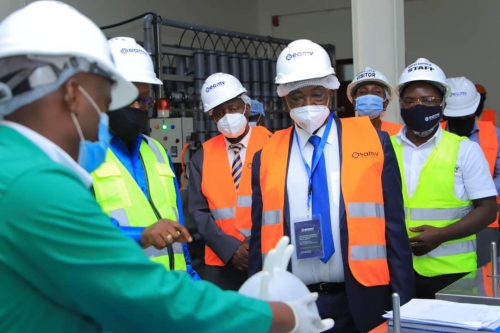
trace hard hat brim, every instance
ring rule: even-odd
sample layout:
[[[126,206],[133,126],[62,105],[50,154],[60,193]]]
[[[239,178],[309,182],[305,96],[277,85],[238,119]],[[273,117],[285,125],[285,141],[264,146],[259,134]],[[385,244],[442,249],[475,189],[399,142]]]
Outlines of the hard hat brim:
[[[444,109],[443,114],[447,117],[462,117],[471,115],[475,113],[480,102],[480,98],[476,98],[474,102],[467,106],[455,107],[447,104]]]

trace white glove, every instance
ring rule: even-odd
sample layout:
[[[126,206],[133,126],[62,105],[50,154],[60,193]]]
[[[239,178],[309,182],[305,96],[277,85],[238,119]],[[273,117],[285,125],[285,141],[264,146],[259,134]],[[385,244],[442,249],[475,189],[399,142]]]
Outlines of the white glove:
[[[326,331],[334,326],[334,322],[333,319],[324,319],[322,320],[316,311],[311,310],[310,305],[314,304],[318,297],[318,293],[311,293],[305,295],[298,299],[294,301],[286,302],[284,303],[290,306],[294,314],[295,320],[295,328],[289,333],[314,333]]]

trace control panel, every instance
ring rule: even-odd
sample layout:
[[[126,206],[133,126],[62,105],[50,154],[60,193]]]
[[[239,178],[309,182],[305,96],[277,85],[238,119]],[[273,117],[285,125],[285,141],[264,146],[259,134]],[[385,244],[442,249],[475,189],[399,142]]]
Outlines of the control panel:
[[[169,152],[173,163],[181,163],[181,153],[185,144],[188,143],[193,132],[193,118],[158,118],[154,119],[150,119],[150,130],[151,128],[150,136],[160,142]],[[189,159],[189,151],[187,148],[184,157],[184,163],[187,163]]]

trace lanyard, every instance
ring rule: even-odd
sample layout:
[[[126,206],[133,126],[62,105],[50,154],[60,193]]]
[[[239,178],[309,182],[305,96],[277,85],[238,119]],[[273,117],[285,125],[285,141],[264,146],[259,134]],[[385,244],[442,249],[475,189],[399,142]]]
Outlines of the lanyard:
[[[324,132],[319,145],[316,149],[315,147],[316,153],[313,153],[314,159],[311,166],[309,166],[304,157],[302,151],[300,147],[300,141],[296,131],[294,130],[295,137],[302,159],[304,165],[309,178],[308,189],[308,209],[310,209],[312,197],[312,175],[318,164],[323,152],[332,125],[333,119],[333,113],[330,113],[328,121]]]

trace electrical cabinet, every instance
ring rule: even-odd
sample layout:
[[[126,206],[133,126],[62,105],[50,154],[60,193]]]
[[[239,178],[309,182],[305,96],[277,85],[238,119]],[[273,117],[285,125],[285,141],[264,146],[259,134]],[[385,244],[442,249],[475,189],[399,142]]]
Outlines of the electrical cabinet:
[[[191,135],[193,132],[193,118],[186,118],[162,118],[150,119],[150,136],[160,142],[169,152],[173,163],[181,163],[181,154],[184,146],[190,141]],[[186,149],[184,156],[184,163],[187,163],[189,159],[189,149]]]

